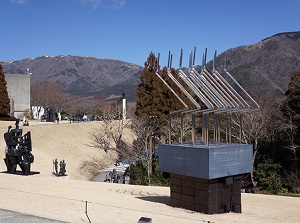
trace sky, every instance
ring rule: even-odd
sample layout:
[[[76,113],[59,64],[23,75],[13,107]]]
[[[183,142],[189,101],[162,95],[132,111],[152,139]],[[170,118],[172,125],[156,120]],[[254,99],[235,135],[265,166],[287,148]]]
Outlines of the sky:
[[[178,69],[180,52],[183,48],[183,66],[188,66],[189,54],[196,46],[196,64],[201,64],[203,53],[206,47],[208,51],[208,60],[212,59],[215,49],[218,54],[235,47],[254,44],[266,38],[282,32],[289,32],[300,31],[300,0],[294,0],[161,0],[0,0],[0,61],[13,60],[18,60],[46,55],[51,56],[72,55],[121,60],[143,66],[150,53],[160,54],[160,66],[167,66],[169,50],[173,55],[172,66]]]

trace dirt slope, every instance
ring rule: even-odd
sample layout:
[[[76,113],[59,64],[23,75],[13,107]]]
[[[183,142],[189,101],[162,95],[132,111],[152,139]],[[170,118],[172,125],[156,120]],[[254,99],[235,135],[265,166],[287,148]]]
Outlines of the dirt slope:
[[[87,204],[88,216],[92,222],[137,222],[141,216],[151,218],[153,223],[164,222],[223,222],[252,222],[295,222],[299,222],[300,216],[300,198],[272,196],[252,194],[242,194],[242,214],[229,213],[225,214],[207,215],[169,206],[170,189],[166,187],[156,187],[138,186],[87,181],[91,174],[87,174],[86,171],[80,171],[83,162],[92,162],[98,158],[100,165],[111,162],[111,157],[95,148],[90,147],[90,133],[101,124],[97,122],[89,122],[87,123],[58,124],[33,123],[28,127],[22,127],[24,132],[28,130],[32,131],[33,151],[35,161],[32,166],[32,171],[37,171],[41,173],[27,176],[3,173],[5,169],[2,152],[0,163],[0,208],[70,222],[89,222],[85,213]],[[52,162],[54,158],[66,160],[68,178],[57,178],[50,175],[53,169]],[[6,131],[8,122],[0,122],[0,136]],[[0,148],[4,148],[4,140],[0,137]],[[93,166],[89,171],[95,171]]]

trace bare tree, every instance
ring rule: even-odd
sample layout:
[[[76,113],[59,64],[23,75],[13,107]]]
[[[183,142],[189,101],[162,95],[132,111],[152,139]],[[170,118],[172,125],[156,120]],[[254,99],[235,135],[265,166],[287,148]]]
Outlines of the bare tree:
[[[150,125],[146,125],[147,121],[140,118],[138,119],[134,120],[132,124],[132,128],[137,138],[135,142],[134,143],[135,150],[137,151],[137,159],[141,161],[145,166],[147,170],[148,183],[151,185],[151,181],[152,163],[152,154],[153,150],[152,137],[155,127],[156,126]]]
[[[101,123],[102,127],[100,131],[94,132],[92,134],[92,142],[94,146],[103,150],[107,153],[110,151],[115,151],[117,154],[117,161],[125,159],[129,159],[133,154],[132,146],[131,146],[123,140],[124,129],[128,127],[130,123],[130,120],[123,120],[121,116],[121,112],[116,112],[115,106],[111,106],[108,108],[103,108],[102,113],[103,117],[103,121]]]
[[[284,111],[284,116],[280,116],[282,117],[281,122],[282,122],[280,131],[281,130],[282,131],[288,140],[288,142],[289,142],[287,146],[288,148],[292,153],[294,157],[293,159],[294,163],[294,169],[297,169],[297,164],[298,160],[297,155],[297,151],[299,150],[300,146],[297,142],[297,140],[299,141],[298,137],[297,136],[297,132],[299,127],[297,122],[294,121],[294,120],[296,116],[299,120],[300,119],[299,114],[295,113],[295,111],[290,108],[287,103],[283,103],[282,108],[285,112]]]
[[[171,130],[171,141],[176,143],[181,141],[180,140],[181,134],[184,142],[191,141],[192,129],[192,122],[191,113],[188,113],[183,115],[182,120],[182,126],[181,123],[181,117],[173,115],[172,117]],[[164,125],[159,126],[160,138],[160,142],[163,143],[168,143],[169,139],[169,131],[170,125],[169,120],[170,119],[166,120]],[[198,119],[196,119],[197,124],[195,125],[200,126],[199,121],[200,121],[199,117]],[[197,134],[197,140],[201,140],[201,135]]]
[[[63,90],[63,89],[60,85],[55,82],[44,82],[37,85],[35,85],[31,86],[31,105],[33,106],[37,106],[38,113],[40,113],[42,107],[47,108],[51,108],[60,113],[63,109],[63,108],[67,101],[67,95]]]
[[[148,184],[151,185],[151,177],[152,171],[153,157],[157,145],[160,140],[158,136],[159,135],[161,136],[160,132],[161,128],[161,123],[155,121],[155,118],[151,123],[151,125],[149,125],[149,120],[146,120],[142,118],[137,118],[132,121],[132,129],[135,135],[136,139],[133,144],[135,153],[136,155],[136,159],[142,162],[145,167],[146,167],[148,180]]]
[[[92,137],[93,145],[98,148],[99,148],[107,153],[114,148],[115,148],[115,144],[113,144],[112,137],[113,132],[113,128],[111,120],[105,119],[102,123],[102,129],[96,132],[94,132],[92,133]]]
[[[262,142],[267,139],[271,138],[274,132],[270,131],[278,120],[277,118],[280,112],[280,102],[276,102],[268,100],[262,97],[259,101],[261,107],[259,110],[247,113],[242,113],[242,126],[240,126],[239,117],[239,113],[235,114],[232,120],[233,126],[232,136],[238,142],[242,142],[248,144],[253,144],[253,157],[252,162],[254,167]],[[253,178],[253,171],[250,173],[251,177],[251,181],[254,187],[256,183]],[[240,139],[240,127],[242,135]]]
[[[284,174],[283,181],[286,185],[290,186],[290,187],[292,190],[292,192],[297,193],[299,194],[300,192],[300,170],[296,169],[294,171],[287,173]]]

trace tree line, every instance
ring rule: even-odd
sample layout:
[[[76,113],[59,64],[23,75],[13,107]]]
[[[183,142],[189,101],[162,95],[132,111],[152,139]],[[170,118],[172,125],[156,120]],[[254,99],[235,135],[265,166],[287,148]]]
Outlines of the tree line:
[[[136,107],[126,110],[131,111],[130,120],[123,120],[121,115],[122,109],[121,99],[112,105],[89,98],[85,99],[70,97],[59,84],[51,82],[45,82],[41,84],[31,86],[31,105],[50,107],[59,112],[75,115],[91,114],[95,117],[101,117],[104,131],[92,133],[92,141],[93,145],[106,152],[114,151],[117,155],[116,162],[125,160],[131,164],[127,174],[131,175],[131,183],[149,185],[168,185],[168,179],[165,174],[159,171],[158,164],[159,153],[157,152],[159,143],[169,143],[168,130],[170,112],[183,109],[182,104],[155,74],[157,70],[166,81],[191,108],[193,106],[170,79],[166,73],[166,66],[160,70],[157,57],[151,52],[144,64],[144,68],[140,76],[140,82],[136,90]],[[285,192],[300,193],[300,148],[300,71],[295,71],[284,96],[275,99],[267,94],[254,96],[261,108],[257,111],[244,115],[242,135],[238,134],[240,124],[237,117],[233,116],[232,121],[234,127],[232,133],[233,142],[240,142],[253,144],[253,172],[244,175],[243,186],[253,191],[262,191],[275,194]],[[0,66],[0,115],[5,116],[9,115],[9,102],[4,75]],[[171,142],[178,142],[181,133],[180,118],[179,113],[173,116]],[[183,141],[191,141],[192,129],[190,117],[183,117]],[[124,135],[126,130],[130,130],[134,135],[134,143],[126,142]],[[200,141],[202,130],[199,116],[196,131]],[[176,70],[172,68],[171,73],[180,80]]]
[[[254,192],[261,191],[274,194],[287,192],[296,193],[300,193],[300,161],[299,163],[300,154],[300,71],[295,71],[291,79],[285,95],[280,98],[275,99],[266,93],[263,95],[255,95],[255,99],[259,102],[261,108],[257,111],[245,114],[243,121],[243,130],[241,135],[236,133],[240,130],[240,125],[238,117],[232,117],[233,126],[236,131],[232,131],[233,142],[240,142],[249,144],[253,144],[254,151],[253,156],[253,172],[244,175],[243,186]],[[158,67],[158,61],[154,54],[150,53],[140,78],[140,83],[137,88],[136,116],[140,119],[144,120],[145,125],[153,127],[149,139],[149,144],[153,139],[157,140],[156,144],[161,143],[165,143],[169,140],[167,136],[168,117],[171,111],[183,109],[182,105],[167,87],[158,78],[155,73],[158,69],[160,74],[175,91],[180,93],[166,74],[166,66],[161,71]],[[189,117],[185,117],[183,127],[183,141],[191,141],[191,121]],[[172,141],[178,141],[180,132],[180,117],[176,116],[172,123]],[[197,123],[196,134],[201,136],[201,124]],[[174,77],[178,76],[175,69],[170,70]],[[184,99],[184,95],[179,96]],[[185,103],[190,103],[186,99]]]

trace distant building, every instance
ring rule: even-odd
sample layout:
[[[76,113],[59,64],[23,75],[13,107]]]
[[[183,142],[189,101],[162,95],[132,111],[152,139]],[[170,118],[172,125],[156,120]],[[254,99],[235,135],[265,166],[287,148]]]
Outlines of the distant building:
[[[10,115],[13,116],[17,118],[22,118],[24,110],[30,110],[30,74],[5,74],[5,78],[7,83],[7,87],[8,95],[10,99]]]

